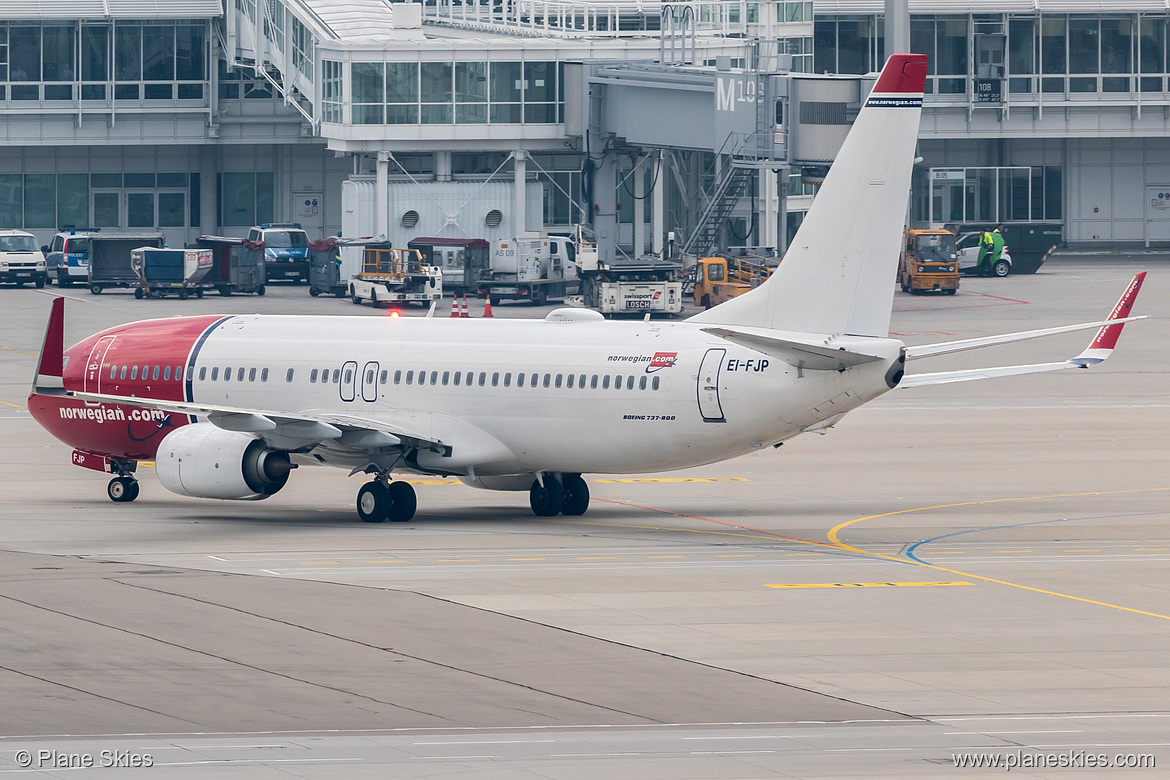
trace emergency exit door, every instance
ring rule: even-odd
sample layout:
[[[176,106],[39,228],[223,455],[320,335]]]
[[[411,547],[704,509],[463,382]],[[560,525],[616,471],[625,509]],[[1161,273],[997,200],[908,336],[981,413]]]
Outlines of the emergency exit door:
[[[704,422],[726,422],[719,397],[719,384],[721,368],[726,354],[726,349],[718,348],[708,349],[701,362],[697,380],[697,390],[698,406]]]

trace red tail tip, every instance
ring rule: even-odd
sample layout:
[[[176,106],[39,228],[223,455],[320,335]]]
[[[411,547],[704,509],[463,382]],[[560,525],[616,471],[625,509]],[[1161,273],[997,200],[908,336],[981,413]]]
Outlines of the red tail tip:
[[[872,93],[919,94],[923,93],[927,71],[927,56],[923,54],[895,54],[890,57],[880,75]]]

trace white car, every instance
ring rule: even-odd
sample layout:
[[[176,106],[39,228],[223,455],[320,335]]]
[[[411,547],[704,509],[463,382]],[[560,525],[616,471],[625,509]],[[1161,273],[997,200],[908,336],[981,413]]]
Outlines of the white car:
[[[960,235],[956,243],[956,247],[959,260],[959,272],[965,274],[976,273],[979,260],[981,232],[972,232]],[[1012,267],[1012,261],[1006,243],[999,259],[991,269],[993,277],[1008,277]]]

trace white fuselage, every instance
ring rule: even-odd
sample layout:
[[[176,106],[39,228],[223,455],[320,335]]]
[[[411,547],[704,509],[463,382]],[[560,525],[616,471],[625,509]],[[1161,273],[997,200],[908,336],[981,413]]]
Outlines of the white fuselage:
[[[406,318],[238,316],[218,324],[194,354],[190,400],[196,403],[292,413],[349,414],[396,425],[452,445],[446,458],[419,459],[424,470],[454,474],[504,475],[537,472],[652,472],[705,464],[774,444],[829,421],[889,390],[885,376],[903,346],[895,340],[873,338],[869,347],[884,359],[842,371],[799,369],[783,361],[704,332],[688,323],[425,319]],[[344,457],[324,446],[319,451],[326,462],[347,465]]]

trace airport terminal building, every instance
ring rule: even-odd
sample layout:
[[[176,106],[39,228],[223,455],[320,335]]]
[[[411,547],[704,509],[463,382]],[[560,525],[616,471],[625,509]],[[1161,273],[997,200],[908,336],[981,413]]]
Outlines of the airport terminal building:
[[[678,5],[608,0],[429,0],[419,3],[378,0],[8,0],[0,14],[0,227],[32,230],[43,242],[61,225],[161,230],[175,246],[203,234],[243,235],[252,224],[298,221],[315,237],[344,231],[360,206],[362,184],[389,191],[379,206],[390,228],[502,238],[519,229],[573,224],[584,220],[590,152],[566,124],[566,103],[579,99],[570,65],[593,61],[689,63],[693,66],[751,67],[763,40],[793,74],[864,74],[884,62],[883,0],[750,1],[704,0]],[[910,0],[910,44],[931,57],[911,211],[915,224],[1007,224],[1055,231],[1069,245],[1170,242],[1170,64],[1166,0],[967,0]],[[685,227],[686,203],[711,184],[717,150],[679,153],[671,176],[636,156],[623,160],[617,197],[622,243],[641,242],[635,253],[660,247],[661,235],[646,238],[653,188],[665,187],[665,207],[650,233]],[[761,181],[745,190],[734,212],[733,240],[768,246],[767,216],[788,212],[782,223],[791,235],[815,191],[809,173],[798,164],[780,169],[781,206]],[[827,124],[848,124],[850,113],[801,104],[791,112]],[[652,121],[680,126],[693,120],[682,111]]]

